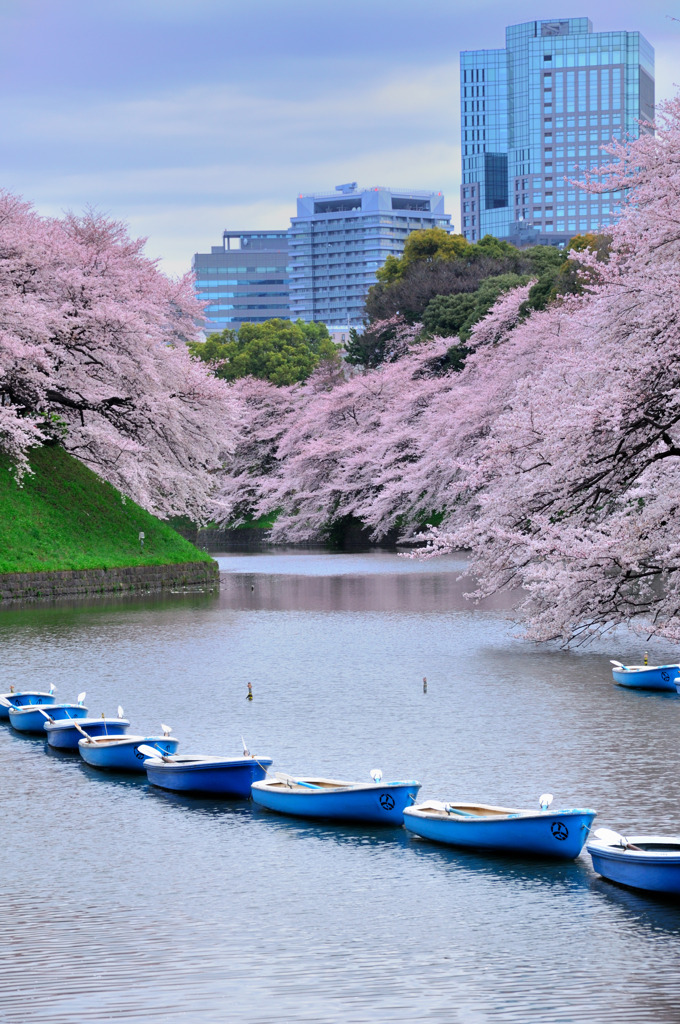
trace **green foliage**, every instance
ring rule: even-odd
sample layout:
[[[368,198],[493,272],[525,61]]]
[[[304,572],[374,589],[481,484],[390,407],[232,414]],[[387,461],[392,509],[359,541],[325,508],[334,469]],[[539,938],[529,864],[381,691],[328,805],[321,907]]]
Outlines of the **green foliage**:
[[[521,308],[523,314],[527,314],[530,310],[544,310],[556,296],[555,287],[555,283],[557,275],[557,271],[548,271],[542,275],[530,290],[528,299],[523,304]]]
[[[382,283],[388,285],[396,281],[402,276],[403,270],[401,258],[389,254],[386,259],[384,264],[377,270],[376,275],[377,280]]]
[[[606,262],[609,257],[611,238],[606,235],[585,234],[574,236],[563,250],[557,250],[560,258],[558,263],[546,264],[522,308],[524,315],[533,310],[542,310],[563,295],[582,293],[589,280],[594,281],[596,274],[591,270],[584,276],[579,262],[568,258],[569,251],[583,252],[590,250],[596,253],[599,262]],[[535,249],[550,247],[535,247]]]
[[[401,278],[409,266],[418,261],[456,260],[464,256],[467,251],[474,247],[461,235],[450,234],[441,227],[413,231],[406,239],[403,255],[399,258],[392,255],[388,256],[383,266],[376,273],[377,280],[388,285]]]
[[[243,521],[234,527],[227,525],[224,529],[234,529],[238,530],[255,529],[265,532],[272,528],[279,514],[278,510],[274,511],[258,517],[246,516]]]
[[[209,556],[200,551],[178,534],[168,525],[145,511],[59,447],[50,446],[31,450],[30,462],[35,474],[25,476],[22,488],[16,485],[12,466],[5,455],[0,458],[0,573],[68,570],[170,564],[211,560]],[[145,534],[144,549],[140,552],[139,531]]]
[[[432,336],[437,335],[444,337],[459,337],[464,326],[473,315],[476,307],[475,297],[476,293],[460,293],[448,295],[438,295],[429,302],[423,314],[423,325],[428,334]]]
[[[501,294],[514,288],[528,283],[530,279],[529,275],[507,274],[487,277],[474,293],[461,293],[445,296],[436,296],[427,306],[423,315],[423,325],[429,335],[458,337],[462,343],[469,339],[472,326],[486,315]]]
[[[360,336],[354,331],[348,346],[348,361],[371,368],[394,356],[393,351],[394,328],[389,326],[397,314],[408,326],[423,322],[424,336],[456,337],[460,343],[450,350],[446,365],[450,368],[461,368],[468,353],[464,343],[469,339],[472,326],[484,316],[503,292],[526,283],[533,278],[537,279],[521,311],[525,316],[533,309],[542,310],[561,295],[578,293],[583,290],[584,280],[577,263],[567,259],[567,252],[554,246],[540,245],[521,250],[488,234],[472,245],[462,237],[448,235],[442,228],[412,233],[408,238],[402,258],[390,257],[378,273],[378,281],[369,291],[366,301],[366,328]],[[584,235],[573,238],[567,249],[594,250],[600,260],[608,259],[609,239],[605,236]],[[597,276],[590,270],[584,284]]]
[[[487,234],[481,238],[478,242],[470,245],[468,250],[462,254],[466,259],[477,260],[484,257],[499,260],[509,257],[513,258],[517,256],[518,252],[517,248],[506,241],[498,239],[494,236]]]
[[[522,250],[522,256],[529,261],[532,276],[538,277],[552,270],[556,270],[563,264],[565,256],[564,251],[555,246],[545,245],[539,245]]]
[[[345,360],[351,365],[362,366],[368,369],[375,368],[387,359],[388,349],[394,336],[394,331],[391,327],[386,330],[379,329],[373,330],[367,328],[362,334],[354,328],[350,328],[348,341],[345,347]]]
[[[289,385],[306,380],[322,360],[338,360],[338,346],[334,344],[324,324],[272,319],[261,324],[244,323],[237,332],[227,329],[218,334],[210,335],[205,343],[190,343],[189,348],[193,356],[213,365],[216,376],[229,381],[248,376],[270,381],[277,386]]]
[[[472,245],[459,236],[451,236],[439,228],[412,234],[407,240],[404,254],[399,260],[391,256],[378,273],[378,281],[369,290],[365,306],[367,328],[398,315],[410,326],[421,322],[428,304],[438,296],[449,296],[476,292],[485,278],[514,274],[518,276],[538,277],[549,270],[554,273],[565,259],[558,249],[542,245],[521,251],[509,243],[488,235]],[[458,305],[454,304],[452,316],[458,322]]]

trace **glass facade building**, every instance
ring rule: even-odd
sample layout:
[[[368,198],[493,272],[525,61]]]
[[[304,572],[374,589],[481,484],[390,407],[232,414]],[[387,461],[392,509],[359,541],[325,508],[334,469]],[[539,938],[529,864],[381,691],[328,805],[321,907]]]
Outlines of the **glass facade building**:
[[[222,246],[213,246],[209,254],[194,254],[192,261],[192,270],[195,276],[195,289],[200,300],[209,302],[204,314],[209,321],[208,332],[219,332],[226,328],[237,330],[243,322],[261,323],[272,318],[289,319],[288,231],[257,232],[253,231],[224,231]]]
[[[489,233],[517,244],[562,243],[579,233],[595,231],[613,221],[621,194],[589,195],[569,183],[569,179],[582,179],[584,170],[611,160],[599,147],[612,140],[640,134],[640,122],[654,117],[654,50],[639,32],[616,31],[596,33],[587,17],[561,20],[533,21],[506,28],[506,49],[461,52],[461,151],[462,155],[461,232],[472,242]]]
[[[389,255],[401,256],[408,233],[418,229],[440,227],[450,231],[450,215],[444,214],[444,198],[441,192],[394,190],[383,187],[360,189],[355,182],[335,187],[334,192],[315,195],[298,195],[297,216],[292,218],[289,232],[290,298],[291,318],[323,323],[338,329],[361,325],[365,296],[376,279],[376,272]]]

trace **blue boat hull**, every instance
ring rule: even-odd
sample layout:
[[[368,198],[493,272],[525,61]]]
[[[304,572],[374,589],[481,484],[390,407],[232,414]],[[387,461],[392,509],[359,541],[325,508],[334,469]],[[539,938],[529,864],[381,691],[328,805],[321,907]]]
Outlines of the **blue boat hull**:
[[[680,837],[634,836],[628,840],[635,845],[649,846],[653,848],[641,853],[611,846],[598,842],[587,843],[587,851],[591,856],[594,870],[603,877],[613,882],[633,888],[653,892],[680,895]],[[666,853],[661,851],[664,845],[668,848]]]
[[[662,666],[635,666],[620,669],[614,668],[612,673],[615,683],[623,687],[639,689],[676,692],[675,680],[680,674],[680,665],[666,665]]]
[[[43,733],[48,720],[39,709],[32,710],[33,705],[21,708],[9,709],[9,720],[12,727],[18,731]],[[67,719],[83,719],[87,717],[88,709],[81,705],[54,704],[43,708],[56,722]]]
[[[27,691],[25,692],[8,693],[1,695],[15,707],[23,707],[29,705],[47,705],[54,704],[56,697],[52,694],[35,691]],[[0,704],[0,720],[9,720],[9,709],[6,705]]]
[[[149,782],[155,786],[177,792],[190,793],[206,793],[227,797],[250,798],[252,784],[264,778],[266,773],[265,769],[272,764],[272,759],[264,758],[253,759],[249,758],[223,759],[193,758],[187,757],[184,761],[180,758],[177,762],[165,762],[148,759],[145,764]]]
[[[51,747],[62,750],[78,751],[78,744],[83,735],[76,727],[64,721],[56,721],[52,723],[47,722],[45,727],[48,743]],[[78,724],[89,736],[124,735],[127,731],[130,724],[126,719],[92,719],[82,718]]]
[[[252,799],[260,805],[281,814],[301,817],[345,821],[369,822],[378,825],[402,825],[404,818],[404,809],[415,801],[421,783],[412,780],[398,783],[382,783],[363,785],[349,783],[338,789],[294,789],[279,785],[264,784],[253,786]],[[314,780],[310,779],[309,783],[314,786]]]
[[[120,741],[109,744],[89,744],[84,737],[80,738],[78,745],[81,756],[86,763],[101,769],[144,774],[146,770],[144,763],[147,756],[139,753],[138,746],[142,744],[153,747],[163,754],[174,754],[178,748],[179,740],[174,738],[166,737],[122,737]]]
[[[423,838],[449,845],[498,852],[572,859],[580,854],[596,812],[588,810],[557,811],[530,815],[521,812],[515,817],[463,819],[446,816],[428,816],[426,812],[418,812],[416,808],[407,808],[404,813],[405,829]]]

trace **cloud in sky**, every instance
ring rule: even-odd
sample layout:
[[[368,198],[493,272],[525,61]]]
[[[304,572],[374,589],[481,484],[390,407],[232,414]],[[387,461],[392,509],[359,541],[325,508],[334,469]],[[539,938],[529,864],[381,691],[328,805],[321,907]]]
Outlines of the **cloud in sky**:
[[[299,191],[325,191],[341,181],[441,189],[456,223],[460,172],[458,50],[503,47],[505,24],[565,13],[521,0],[510,8],[499,0],[481,0],[470,6],[450,0],[347,0],[341,5],[297,0],[87,0],[5,0],[0,11],[0,80],[3,98],[4,187],[20,192],[46,214],[93,206],[129,222],[134,233],[149,236],[148,253],[160,257],[169,273],[186,271],[192,254],[219,242],[222,228],[286,228]],[[680,25],[667,16],[678,3],[653,0],[642,8],[628,0],[615,5],[593,0],[586,9],[566,13],[590,16],[595,29],[640,29],[657,49],[657,97],[671,95],[680,44]]]

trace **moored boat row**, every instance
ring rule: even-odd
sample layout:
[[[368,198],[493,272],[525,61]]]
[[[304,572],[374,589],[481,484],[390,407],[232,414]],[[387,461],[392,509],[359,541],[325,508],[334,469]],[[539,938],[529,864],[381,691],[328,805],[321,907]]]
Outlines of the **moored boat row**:
[[[370,783],[269,772],[273,759],[251,755],[246,748],[239,757],[176,754],[179,741],[164,724],[161,736],[127,735],[130,724],[119,707],[117,717],[89,718],[83,692],[74,703],[56,704],[53,686],[48,693],[34,691],[14,692],[0,696],[0,704],[11,726],[21,732],[43,732],[50,747],[79,753],[85,763],[103,770],[145,774],[152,785],[179,793],[248,798],[269,811],[304,818],[398,826],[402,825],[417,837],[452,846],[496,853],[569,859],[577,858],[585,843],[596,871],[615,882],[652,891],[680,893],[680,837],[639,836],[629,840],[607,829],[591,830],[596,811],[586,808],[551,809],[552,794],[542,794],[537,810],[456,801],[446,802],[435,800],[415,803],[422,784],[415,780],[384,781],[381,770],[373,769]]]

